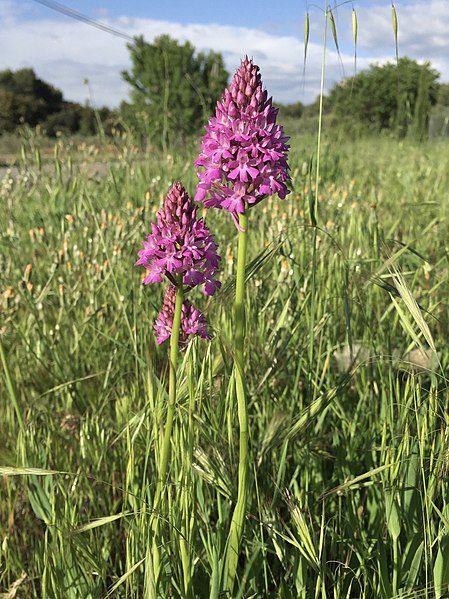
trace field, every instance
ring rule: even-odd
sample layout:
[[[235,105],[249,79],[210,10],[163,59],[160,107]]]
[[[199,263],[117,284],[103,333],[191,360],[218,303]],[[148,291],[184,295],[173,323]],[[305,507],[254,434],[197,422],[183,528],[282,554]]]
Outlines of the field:
[[[335,598],[448,597],[449,584],[449,463],[447,370],[448,366],[448,230],[449,148],[446,142],[420,145],[385,137],[355,141],[323,137],[315,227],[310,224],[316,177],[309,175],[309,163],[316,154],[315,138],[296,136],[290,142],[291,193],[282,201],[272,197],[250,210],[246,298],[248,307],[246,353],[250,435],[250,492],[234,597]],[[0,185],[0,303],[1,307],[0,454],[0,590],[8,597],[98,598],[152,596],[150,523],[167,398],[168,347],[155,345],[152,326],[162,302],[162,285],[142,286],[142,269],[133,268],[139,248],[173,180],[182,180],[188,192],[194,194],[196,148],[184,148],[169,155],[140,151],[122,138],[108,148],[106,167],[85,171],[81,163],[102,160],[89,145],[75,150],[60,139],[54,155],[42,163],[32,137],[23,145],[18,172],[4,175]],[[213,298],[195,297],[214,330],[211,342],[196,340],[182,355],[164,514],[160,521],[161,551],[160,597],[219,597],[229,522],[237,494],[238,448],[237,408],[230,387],[234,348],[232,304],[234,295],[237,232],[228,213],[210,210],[205,217],[220,246],[222,287]]]

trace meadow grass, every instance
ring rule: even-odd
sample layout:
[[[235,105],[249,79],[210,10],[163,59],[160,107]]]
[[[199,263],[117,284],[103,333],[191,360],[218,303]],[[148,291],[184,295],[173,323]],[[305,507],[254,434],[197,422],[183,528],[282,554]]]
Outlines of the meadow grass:
[[[444,597],[449,586],[449,447],[446,443],[448,404],[446,377],[448,359],[447,236],[449,157],[447,142],[424,145],[378,138],[355,141],[322,138],[317,227],[311,226],[310,209],[315,181],[309,172],[314,150],[312,137],[293,137],[290,159],[293,192],[283,201],[268,198],[252,212],[245,287],[249,322],[246,337],[251,491],[238,570],[237,597],[325,598]],[[172,181],[180,179],[192,195],[195,187],[194,150],[180,149],[170,155],[140,152],[122,140],[104,176],[84,176],[61,141],[50,168],[42,169],[35,151],[22,151],[21,173],[0,183],[1,398],[0,485],[0,590],[10,597],[98,598],[107,596],[135,598],[145,596],[152,585],[150,526],[167,401],[168,347],[155,345],[152,326],[163,299],[160,288],[142,285],[140,272],[133,267],[141,243]],[[229,522],[237,496],[238,442],[235,405],[229,392],[234,346],[232,320],[237,232],[227,212],[209,211],[206,221],[220,243],[223,287],[210,301],[196,297],[213,328],[212,343],[197,341],[184,353],[178,376],[178,398],[173,428],[166,515],[160,520],[161,597],[219,597]]]

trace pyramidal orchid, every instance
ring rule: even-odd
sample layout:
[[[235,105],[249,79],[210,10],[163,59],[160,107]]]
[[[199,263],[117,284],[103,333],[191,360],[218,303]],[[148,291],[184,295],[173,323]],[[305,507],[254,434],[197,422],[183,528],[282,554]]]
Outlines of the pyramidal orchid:
[[[259,67],[250,59],[245,57],[217,106],[215,115],[210,118],[201,142],[201,152],[195,164],[200,169],[198,175],[200,182],[196,191],[195,200],[203,201],[205,207],[221,208],[230,212],[237,226],[239,226],[239,215],[244,213],[247,208],[258,203],[268,195],[277,194],[283,200],[289,192],[286,183],[289,179],[287,157],[289,147],[282,127],[276,123],[278,110],[272,106],[272,99],[262,87],[261,77]]]
[[[206,295],[212,295],[222,285],[215,277],[218,271],[220,258],[217,254],[217,246],[202,218],[196,219],[197,208],[180,182],[174,182],[167,195],[163,206],[157,214],[157,223],[152,225],[152,231],[143,242],[143,248],[138,252],[139,260],[134,264],[143,266],[149,271],[144,280],[145,284],[162,281],[165,274],[176,287],[183,283],[189,288],[204,284],[203,290]]]
[[[160,569],[160,550],[159,527],[161,519],[157,516],[162,506],[166,482],[177,393],[177,365],[179,349],[185,349],[191,336],[209,339],[206,318],[183,296],[195,286],[202,285],[204,294],[212,296],[222,283],[216,278],[220,260],[214,239],[202,218],[197,219],[197,207],[180,182],[175,182],[167,194],[162,208],[158,211],[156,224],[152,224],[152,230],[143,242],[143,248],[138,253],[139,258],[135,264],[143,267],[148,271],[143,283],[162,282],[166,276],[170,283],[166,291],[162,309],[156,320],[154,327],[157,344],[170,338],[169,388],[165,425],[162,442],[158,456],[158,477],[153,502],[153,515],[151,519],[153,579],[158,580]]]
[[[237,401],[239,426],[239,447],[238,492],[229,531],[225,561],[225,591],[232,597],[247,509],[249,453],[248,413],[245,383],[244,343],[245,335],[245,276],[248,230],[248,210],[268,196],[276,193],[283,200],[289,192],[287,185],[289,179],[287,157],[289,146],[281,126],[276,123],[278,110],[273,107],[271,98],[263,88],[259,67],[246,57],[217,105],[215,115],[210,118],[201,142],[201,152],[195,164],[198,169],[199,184],[196,191],[195,200],[202,201],[206,208],[214,207],[227,210],[231,214],[238,231],[238,249],[234,311],[235,342],[234,363],[235,396]]]

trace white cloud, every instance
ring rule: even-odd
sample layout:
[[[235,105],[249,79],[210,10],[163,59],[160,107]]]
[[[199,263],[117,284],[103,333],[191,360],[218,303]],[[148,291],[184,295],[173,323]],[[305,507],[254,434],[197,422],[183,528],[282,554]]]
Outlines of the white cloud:
[[[399,56],[408,56],[421,62],[429,60],[432,64],[441,74],[442,81],[449,81],[449,54],[447,50],[449,37],[449,24],[447,20],[448,0],[398,0],[395,2],[398,24],[398,48]],[[367,63],[382,63],[395,60],[395,41],[393,29],[391,4],[386,1],[381,2],[378,0],[369,6],[356,7],[358,26],[358,54],[366,59]],[[352,44],[352,5],[343,5],[339,10],[339,18],[337,26],[344,45],[349,48]]]
[[[447,18],[447,0],[423,0],[412,2],[395,2],[398,21],[398,36],[399,52],[404,55],[412,53],[415,58],[427,58],[442,54],[442,49],[447,48],[449,29]],[[365,8],[359,11],[359,19],[364,30],[360,40],[365,49],[375,50],[381,46],[394,47],[394,41],[391,12],[391,7],[386,4],[373,9]]]
[[[77,21],[55,17],[44,20],[26,20],[26,14],[14,0],[4,0],[0,10],[0,25],[2,29],[0,40],[0,69],[32,67],[40,77],[62,89],[66,98],[84,103],[89,93],[83,81],[89,79],[97,105],[117,106],[128,94],[128,86],[121,79],[120,72],[130,67],[129,51],[124,40]],[[291,36],[284,36],[249,28],[218,25],[183,24],[122,16],[114,19],[104,19],[104,23],[130,36],[141,34],[149,41],[164,32],[181,41],[189,40],[198,50],[213,49],[223,53],[228,70],[232,73],[238,66],[241,58],[246,54],[253,57],[260,66],[265,86],[278,102],[311,101],[318,95],[322,53],[322,31],[312,29],[313,38],[309,45],[305,81],[302,68],[303,46],[302,40]],[[449,80],[449,59],[446,49],[449,28],[444,18],[445,0],[431,0],[410,4],[396,2],[399,22],[399,53],[419,59],[430,59],[435,67],[441,71],[445,80]],[[371,63],[394,59],[394,41],[391,22],[391,6],[383,4],[357,10],[359,25],[359,70]],[[345,76],[353,73],[350,10],[341,10],[337,16],[337,25],[342,46],[343,69],[330,39],[326,62],[326,88]]]

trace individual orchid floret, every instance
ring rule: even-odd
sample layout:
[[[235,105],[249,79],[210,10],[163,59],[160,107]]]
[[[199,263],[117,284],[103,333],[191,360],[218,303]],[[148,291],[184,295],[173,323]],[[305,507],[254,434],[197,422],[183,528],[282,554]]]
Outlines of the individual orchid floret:
[[[143,249],[138,252],[139,259],[134,265],[142,265],[147,269],[148,273],[144,280],[145,284],[162,281],[165,274],[172,283],[182,283],[189,288],[199,285],[204,285],[204,293],[211,296],[222,285],[215,277],[218,272],[220,258],[217,254],[217,246],[214,239],[202,218],[196,219],[197,208],[180,182],[175,182],[167,194],[164,204],[157,214],[157,223],[152,225],[152,231],[143,242]]]
[[[203,314],[197,309],[193,305],[190,301],[184,300],[182,307],[179,346],[184,349],[192,336],[197,336],[203,339],[210,339],[208,332],[207,322]],[[161,344],[171,336],[173,324],[176,296],[176,286],[170,285],[167,289],[165,295],[162,309],[157,318],[154,325],[154,329],[157,343]]]
[[[200,155],[195,165],[203,169],[198,174],[200,181],[196,190],[195,200],[203,201],[206,208],[215,207],[228,210],[238,224],[238,214],[244,213],[247,208],[258,203],[267,196],[277,193],[282,200],[289,192],[286,183],[289,179],[287,157],[289,147],[282,127],[276,123],[278,110],[272,106],[272,98],[267,98],[267,91],[262,89],[260,70],[250,59],[245,57],[217,106],[215,116],[211,117],[206,127],[206,133],[202,138]]]

